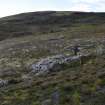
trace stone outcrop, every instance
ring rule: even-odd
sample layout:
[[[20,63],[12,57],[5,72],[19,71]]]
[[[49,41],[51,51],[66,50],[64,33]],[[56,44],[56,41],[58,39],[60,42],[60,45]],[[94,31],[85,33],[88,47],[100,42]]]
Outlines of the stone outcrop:
[[[45,58],[40,60],[40,61],[36,63],[31,65],[31,68],[32,70],[30,74],[40,75],[41,74],[45,74],[50,72],[57,71],[62,69],[63,65],[69,65],[73,63],[77,63],[75,62],[81,63],[81,60],[84,58],[86,58],[90,56],[88,53],[87,55],[83,55],[73,56],[62,55],[58,55],[50,57]]]

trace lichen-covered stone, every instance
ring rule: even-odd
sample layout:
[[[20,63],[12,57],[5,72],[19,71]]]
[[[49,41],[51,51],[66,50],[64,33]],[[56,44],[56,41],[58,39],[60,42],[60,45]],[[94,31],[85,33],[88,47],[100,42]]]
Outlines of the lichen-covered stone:
[[[75,62],[73,63],[77,62],[75,61],[80,62],[81,58],[84,57],[88,56],[90,55],[85,55],[71,56],[61,55],[57,55],[55,56],[49,57],[42,59],[38,62],[34,64],[31,65],[31,70],[32,68],[31,74],[34,74],[39,75],[44,73],[45,74],[52,71],[57,71],[61,69],[62,69],[62,65],[65,64],[65,65],[68,64]]]

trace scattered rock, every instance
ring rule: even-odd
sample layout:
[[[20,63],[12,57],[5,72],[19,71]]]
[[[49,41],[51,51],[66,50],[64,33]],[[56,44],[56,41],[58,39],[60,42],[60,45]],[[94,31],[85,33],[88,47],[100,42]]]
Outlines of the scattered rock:
[[[8,80],[4,80],[0,79],[0,88],[8,85]]]

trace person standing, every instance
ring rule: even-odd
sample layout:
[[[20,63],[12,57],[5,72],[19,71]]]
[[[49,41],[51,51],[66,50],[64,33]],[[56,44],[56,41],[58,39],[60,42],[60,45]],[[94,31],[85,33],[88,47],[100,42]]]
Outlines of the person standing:
[[[80,51],[79,48],[79,46],[75,45],[73,48],[73,52],[75,56],[77,56],[79,51]]]

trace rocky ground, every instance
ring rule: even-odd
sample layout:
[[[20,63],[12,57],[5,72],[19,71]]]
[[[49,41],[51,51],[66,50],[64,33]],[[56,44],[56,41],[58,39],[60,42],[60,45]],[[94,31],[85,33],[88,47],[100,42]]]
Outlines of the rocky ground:
[[[41,13],[33,13],[23,14],[19,15],[0,19],[0,36],[5,35],[1,37],[0,46],[0,105],[104,105],[105,101],[105,41],[104,32],[105,34],[104,25],[104,13],[100,14],[95,14],[91,13],[87,14],[85,13],[63,12],[55,13],[57,12],[43,12]],[[22,31],[27,28],[33,32],[29,35],[25,35],[25,33],[17,37],[14,35],[17,35],[15,31],[19,31],[18,35]],[[76,45],[78,45],[80,52],[79,50],[78,56],[74,55],[72,48]],[[28,19],[33,19],[34,16],[44,23],[45,27],[41,27],[42,23],[36,21],[32,22]],[[11,31],[8,26],[15,26]],[[21,28],[20,25],[22,25],[24,24],[27,26]],[[12,34],[7,38],[8,33]],[[43,17],[45,15],[44,19],[38,17]],[[50,18],[55,20],[52,21],[51,22]],[[73,17],[75,17],[75,22],[73,18]],[[60,22],[59,18],[62,20]],[[72,25],[69,23],[72,22]],[[38,29],[35,27],[38,26]],[[31,15],[28,17],[26,16]],[[45,20],[48,19],[49,21]],[[31,25],[30,27],[29,22]]]
[[[56,94],[53,92],[56,91],[59,97],[58,101],[63,105],[76,105],[82,104],[85,105],[90,105],[90,103],[97,105],[100,103],[103,105],[104,99],[103,100],[104,94],[104,56],[105,58],[104,52],[105,54],[104,38],[102,39],[98,38],[94,40],[92,39],[74,39],[68,40],[63,37],[59,36],[58,38],[45,39],[41,40],[43,39],[38,40],[39,42],[35,41],[27,42],[27,40],[18,44],[18,41],[16,44],[16,39],[12,39],[13,41],[8,46],[4,44],[2,48],[2,41],[1,44],[1,54],[0,65],[1,63],[0,70],[0,88],[1,100],[0,98],[1,105],[12,105],[10,104],[17,105],[42,105],[46,104],[50,105],[53,99],[51,98],[52,94]],[[80,52],[76,57],[73,53],[72,48],[75,44],[75,43],[79,45]],[[5,44],[9,42],[10,41],[6,39]],[[43,44],[38,44],[41,42]],[[90,99],[91,96],[91,101]]]

